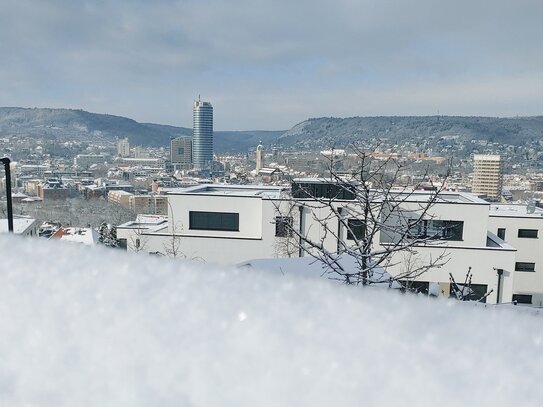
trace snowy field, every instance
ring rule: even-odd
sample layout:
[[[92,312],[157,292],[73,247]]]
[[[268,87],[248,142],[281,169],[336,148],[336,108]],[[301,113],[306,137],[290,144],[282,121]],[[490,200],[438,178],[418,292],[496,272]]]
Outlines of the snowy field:
[[[286,276],[245,270],[229,270],[95,248],[2,236],[0,242],[2,269],[0,276],[0,406],[335,406],[543,406],[543,318],[530,312],[518,312],[507,307],[476,307],[454,302],[402,295],[396,292],[345,287],[324,280]]]

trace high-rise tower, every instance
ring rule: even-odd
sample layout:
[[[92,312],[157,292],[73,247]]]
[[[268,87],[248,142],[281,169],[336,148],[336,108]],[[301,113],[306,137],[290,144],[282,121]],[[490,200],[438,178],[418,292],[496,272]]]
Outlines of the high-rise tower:
[[[207,172],[211,171],[213,156],[213,108],[211,103],[203,101],[199,99],[193,104],[193,129],[192,154],[193,168],[198,171],[202,171]]]
[[[480,155],[476,154],[474,157],[474,161],[473,165],[474,173],[472,185],[472,193],[485,196],[488,200],[495,201],[499,201],[502,193],[503,175],[502,162],[499,155]]]
[[[258,145],[256,151],[256,171],[257,175],[258,173],[263,167],[263,147],[262,145]]]

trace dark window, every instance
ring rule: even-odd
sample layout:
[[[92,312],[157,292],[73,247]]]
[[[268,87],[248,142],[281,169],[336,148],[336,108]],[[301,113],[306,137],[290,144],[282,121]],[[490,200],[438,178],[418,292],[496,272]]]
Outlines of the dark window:
[[[189,214],[189,229],[194,230],[207,230],[230,231],[239,231],[239,213],[210,212],[190,211]]]
[[[185,151],[185,148],[183,147],[178,147],[178,154],[180,155],[184,155]]]
[[[514,303],[515,301],[520,304],[532,304],[532,295],[522,294],[513,294],[512,299]]]
[[[478,301],[486,303],[486,296],[488,287],[487,285],[479,284],[464,285],[462,284],[450,284],[450,296],[465,301]],[[456,295],[460,294],[461,299]]]
[[[538,238],[538,230],[536,229],[519,229],[518,232],[518,237],[521,238]]]
[[[334,183],[321,182],[307,183],[300,183],[292,182],[292,194],[294,198],[325,198],[332,199],[353,200],[355,197],[356,186],[350,184]]]
[[[417,220],[409,220],[409,234],[411,238],[423,239],[461,241],[462,240],[463,234],[463,221],[433,220],[422,220],[417,222]]]
[[[516,262],[515,265],[515,271],[528,272],[535,272],[535,263],[525,262]]]
[[[497,235],[500,239],[505,240],[505,235],[506,229],[504,228],[498,228],[497,233]]]
[[[127,239],[119,239],[119,248],[126,250],[127,250]]]
[[[140,240],[138,237],[135,242],[135,246],[137,249],[140,248]]]
[[[364,239],[365,235],[365,225],[363,221],[359,219],[353,218],[349,219],[348,219],[347,223],[348,227],[347,234],[347,239],[350,240],[360,240]]]
[[[283,216],[277,216],[275,219],[275,237],[291,237],[293,234],[292,229],[293,221],[293,217]]]

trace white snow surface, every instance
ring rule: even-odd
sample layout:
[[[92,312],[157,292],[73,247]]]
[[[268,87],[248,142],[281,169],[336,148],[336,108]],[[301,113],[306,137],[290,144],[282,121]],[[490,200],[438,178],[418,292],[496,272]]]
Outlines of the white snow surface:
[[[481,406],[540,406],[543,399],[543,326],[540,314],[519,311],[510,307],[476,307],[457,302],[406,295],[390,290],[340,286],[329,281],[247,270],[222,268],[122,252],[110,249],[26,239],[0,235],[0,405],[14,406],[454,406],[467,404]]]

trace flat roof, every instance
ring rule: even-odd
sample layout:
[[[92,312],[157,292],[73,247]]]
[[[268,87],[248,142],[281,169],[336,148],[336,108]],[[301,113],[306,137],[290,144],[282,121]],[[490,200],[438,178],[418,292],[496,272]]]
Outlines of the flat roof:
[[[13,218],[14,234],[21,234],[23,233],[36,222],[36,219],[28,218]],[[8,223],[7,219],[0,219],[0,233],[8,233]]]
[[[288,190],[288,187],[274,186],[250,185],[206,184],[186,188],[181,191],[172,191],[167,194],[179,194],[177,195],[186,194],[210,195],[219,196],[242,196],[255,197],[276,198],[280,198],[282,192]]]
[[[491,204],[490,209],[489,215],[497,217],[512,217],[535,218],[543,218],[543,209],[535,207],[533,213],[528,213],[528,204]]]

